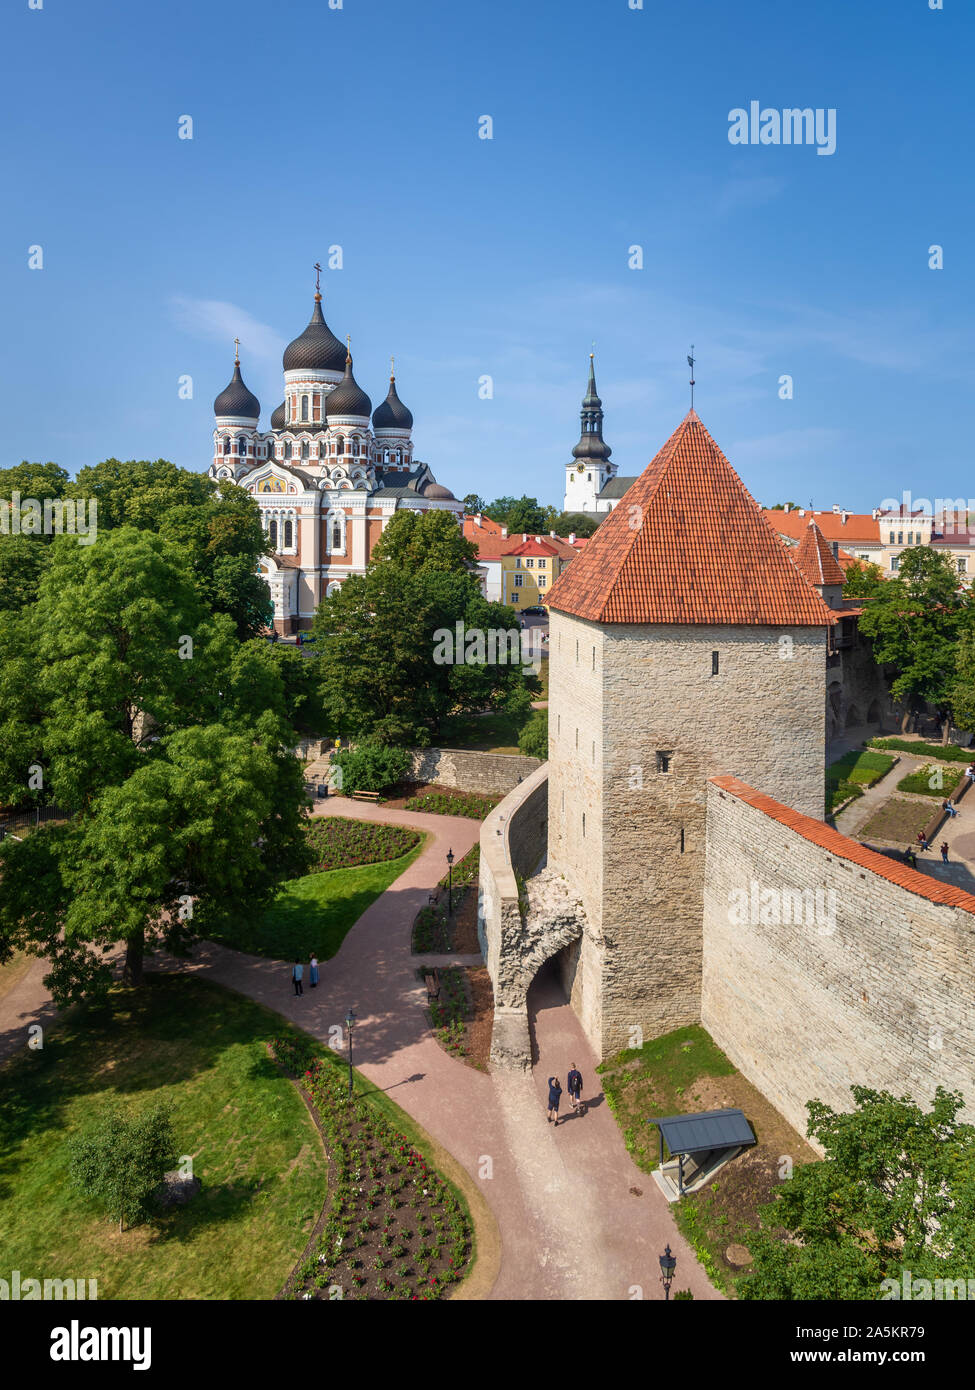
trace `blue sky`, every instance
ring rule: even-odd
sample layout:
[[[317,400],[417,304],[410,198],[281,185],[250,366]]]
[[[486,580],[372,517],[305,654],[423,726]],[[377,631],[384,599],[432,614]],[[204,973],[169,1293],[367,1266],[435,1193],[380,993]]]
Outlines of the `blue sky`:
[[[456,494],[529,493],[559,505],[593,339],[613,461],[638,474],[687,411],[687,351],[696,344],[698,412],[757,498],[868,509],[886,496],[972,494],[972,422],[972,6],[955,0],[932,12],[927,0],[739,0],[646,0],[642,11],[621,0],[347,0],[335,11],[323,0],[83,0],[7,0],[0,25],[7,62],[3,91],[0,390],[6,423],[0,464],[50,458],[71,470],[106,457],[165,457],[201,471],[209,464],[213,398],[230,378],[235,334],[240,334],[243,376],[262,401],[262,426],[283,395],[280,353],[310,317],[316,261],[340,244],[345,266],[324,276],[325,315],[337,336],[351,335],[358,381],[378,403],[395,353],[400,394],[414,412],[417,453]],[[837,152],[821,157],[812,146],[730,145],[728,112],[756,100],[764,107],[836,108]],[[944,246],[944,270],[928,269],[929,245]],[[43,246],[44,270],[27,269],[31,245]],[[476,138],[481,115],[493,117],[494,140]],[[193,376],[194,399],[178,399],[180,375]],[[629,246],[643,247],[643,270],[627,268]],[[493,377],[494,399],[478,399],[478,378]],[[195,138],[177,139],[178,118],[189,114]],[[794,400],[778,398],[783,373],[794,377]]]

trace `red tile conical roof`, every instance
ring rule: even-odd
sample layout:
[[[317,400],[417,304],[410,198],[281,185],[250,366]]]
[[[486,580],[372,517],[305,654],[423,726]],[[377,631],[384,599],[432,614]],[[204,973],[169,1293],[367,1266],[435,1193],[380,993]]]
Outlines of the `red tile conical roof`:
[[[843,585],[845,581],[845,574],[826,539],[817,523],[811,519],[799,545],[795,558],[795,563],[808,581],[814,585]]]
[[[549,592],[548,607],[595,622],[616,623],[830,626],[830,610],[802,576],[777,535],[693,409]]]

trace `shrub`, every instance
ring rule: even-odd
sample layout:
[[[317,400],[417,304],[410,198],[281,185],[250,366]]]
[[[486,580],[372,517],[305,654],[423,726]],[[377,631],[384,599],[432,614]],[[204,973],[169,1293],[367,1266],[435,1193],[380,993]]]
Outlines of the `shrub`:
[[[353,749],[342,750],[333,757],[332,764],[341,768],[341,790],[347,794],[356,791],[382,791],[402,779],[410,766],[411,756],[407,749],[394,746],[384,746],[369,742],[363,742]]]
[[[428,792],[408,799],[405,804],[405,809],[438,814],[463,816],[475,819],[483,819],[498,803],[501,798],[497,797],[483,796],[473,793]]]
[[[79,1190],[99,1203],[111,1219],[117,1220],[121,1232],[127,1219],[132,1224],[147,1214],[153,1192],[160,1184],[166,1171],[176,1164],[178,1156],[172,1125],[172,1106],[161,1101],[131,1119],[114,1109],[107,1112],[88,1133],[72,1141],[69,1146],[72,1181]]]
[[[523,727],[519,736],[518,743],[519,751],[524,755],[538,758],[543,760],[548,758],[548,710],[538,710],[533,712]]]

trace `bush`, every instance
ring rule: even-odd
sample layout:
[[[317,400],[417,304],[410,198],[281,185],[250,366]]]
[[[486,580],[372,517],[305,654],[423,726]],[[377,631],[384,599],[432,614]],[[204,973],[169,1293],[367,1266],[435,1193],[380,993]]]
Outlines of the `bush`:
[[[178,1157],[172,1125],[172,1106],[160,1102],[130,1120],[116,1110],[109,1111],[93,1129],[70,1144],[72,1181],[79,1190],[99,1203],[123,1231],[126,1219],[131,1224],[147,1214],[152,1194],[162,1181],[165,1172],[176,1164]]]
[[[548,758],[548,714],[547,710],[534,711],[523,727],[519,736],[518,743],[519,751],[526,756],[536,757],[543,760]]]
[[[410,766],[411,756],[407,749],[395,746],[384,746],[365,741],[353,749],[342,750],[333,757],[332,764],[341,770],[341,784],[336,778],[333,784],[346,795],[356,791],[369,791],[380,792],[402,779]]]
[[[946,779],[944,769],[938,766],[925,765],[904,777],[897,783],[897,791],[911,792],[943,800],[952,795],[958,780],[956,773],[949,772]]]

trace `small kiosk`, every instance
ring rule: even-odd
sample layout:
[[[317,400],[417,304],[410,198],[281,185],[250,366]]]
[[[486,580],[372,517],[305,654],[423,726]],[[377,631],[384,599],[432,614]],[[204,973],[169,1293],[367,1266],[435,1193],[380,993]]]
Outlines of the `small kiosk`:
[[[708,1181],[718,1169],[757,1141],[750,1125],[740,1109],[725,1109],[708,1112],[647,1120],[659,1128],[661,1163],[652,1176],[669,1201],[675,1201],[687,1193],[696,1191]]]

